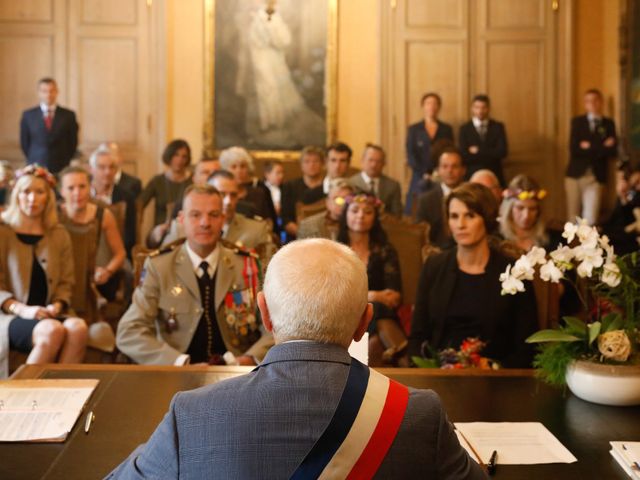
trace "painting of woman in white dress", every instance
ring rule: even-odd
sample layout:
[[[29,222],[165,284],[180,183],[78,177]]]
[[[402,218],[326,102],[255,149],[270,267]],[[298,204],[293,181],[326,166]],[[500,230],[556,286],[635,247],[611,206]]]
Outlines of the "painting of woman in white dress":
[[[214,86],[215,148],[220,149],[235,145],[254,150],[296,150],[306,145],[324,145],[327,140],[326,69],[328,4],[327,0],[217,0],[215,4],[215,69]]]

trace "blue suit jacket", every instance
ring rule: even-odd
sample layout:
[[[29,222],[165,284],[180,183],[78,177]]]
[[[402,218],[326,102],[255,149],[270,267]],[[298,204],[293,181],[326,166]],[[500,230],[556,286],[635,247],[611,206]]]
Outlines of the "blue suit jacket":
[[[332,417],[345,385],[350,363],[348,352],[339,346],[305,342],[289,342],[272,347],[259,368],[249,374],[191,391],[179,393],[173,399],[169,411],[147,444],[141,446],[107,478],[129,479],[154,478],[210,479],[286,479],[290,477],[327,426]],[[409,404],[398,434],[375,478],[476,479],[486,477],[460,446],[436,394],[432,391],[410,389]]]
[[[38,106],[24,112],[20,124],[20,138],[22,150],[27,159],[27,164],[39,163],[53,173],[57,173],[69,164],[77,148],[77,141],[78,125],[73,111],[57,106],[54,115],[51,130],[47,132],[42,111]]]

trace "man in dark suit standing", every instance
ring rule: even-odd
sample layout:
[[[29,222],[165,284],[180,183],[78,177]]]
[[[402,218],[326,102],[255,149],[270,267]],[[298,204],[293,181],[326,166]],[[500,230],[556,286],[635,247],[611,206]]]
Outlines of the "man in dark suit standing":
[[[416,222],[426,221],[430,226],[430,243],[440,248],[445,249],[454,245],[451,235],[445,227],[444,212],[444,202],[446,197],[451,191],[462,183],[465,175],[465,168],[460,152],[453,147],[448,147],[443,150],[438,159],[436,169],[438,180],[434,188],[422,194],[418,199]]]
[[[585,114],[574,118],[571,124],[570,147],[570,160],[566,171],[565,184],[567,203],[568,217],[570,221],[575,221],[576,216],[582,216],[591,226],[597,222],[600,208],[602,190],[606,180],[609,159],[615,157],[617,152],[617,140],[614,120],[603,116],[603,95],[598,89],[590,89],[585,93],[584,100]]]
[[[459,146],[467,171],[467,179],[477,171],[483,169],[491,170],[499,179],[501,186],[505,186],[502,161],[508,154],[508,146],[505,128],[503,124],[490,118],[490,100],[488,96],[483,94],[474,96],[471,106],[472,119],[460,127],[459,136]]]
[[[40,105],[24,112],[20,124],[20,139],[22,149],[27,159],[27,164],[37,163],[45,167],[50,171],[55,174],[68,166],[77,148],[78,125],[76,121],[75,113],[56,104],[58,89],[55,80],[49,77],[41,79],[38,83],[38,93]]]

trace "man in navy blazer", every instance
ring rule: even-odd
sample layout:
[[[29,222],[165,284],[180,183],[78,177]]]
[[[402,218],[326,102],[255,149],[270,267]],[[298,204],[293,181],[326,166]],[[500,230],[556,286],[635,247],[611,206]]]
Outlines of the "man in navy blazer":
[[[572,119],[570,139],[570,160],[566,170],[565,185],[567,200],[568,219],[575,222],[575,216],[582,216],[591,226],[597,222],[599,213],[602,193],[607,178],[608,160],[615,157],[617,153],[617,141],[615,124],[612,119],[603,116],[603,95],[598,89],[589,89],[584,96],[585,114]]]
[[[78,125],[76,121],[75,113],[56,104],[58,92],[57,85],[53,78],[43,78],[38,83],[38,93],[40,105],[24,112],[20,124],[20,135],[21,147],[27,159],[27,164],[37,163],[45,167],[50,171],[55,174],[68,166],[77,148]]]
[[[503,170],[503,160],[508,154],[508,147],[506,131],[503,123],[494,120],[489,117],[490,111],[490,98],[486,95],[481,94],[474,97],[471,105],[472,119],[460,127],[459,134],[459,145],[467,171],[467,180],[478,170],[487,169],[495,173],[502,187],[506,186]]]
[[[169,411],[147,444],[140,446],[107,478],[262,479],[289,479],[305,459],[334,416],[352,368],[347,348],[352,340],[359,340],[366,330],[372,315],[372,305],[367,303],[367,282],[366,267],[348,247],[329,240],[310,239],[291,243],[280,250],[271,260],[264,283],[264,291],[258,294],[258,303],[265,327],[273,332],[276,343],[259,366],[250,373],[192,391],[179,393],[173,398]],[[487,477],[460,445],[436,393],[432,391],[409,389],[408,403],[397,432],[374,478],[481,479]]]

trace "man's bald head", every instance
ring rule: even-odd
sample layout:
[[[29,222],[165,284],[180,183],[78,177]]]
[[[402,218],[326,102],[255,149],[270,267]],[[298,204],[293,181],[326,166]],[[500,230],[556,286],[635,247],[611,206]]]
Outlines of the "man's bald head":
[[[475,172],[471,177],[469,181],[472,183],[480,184],[490,189],[492,193],[496,199],[499,204],[502,200],[502,188],[499,181],[497,177],[491,170],[486,169],[482,169]]]
[[[290,340],[309,340],[325,343],[338,344],[347,347],[354,338],[359,339],[370,319],[371,310],[367,303],[368,284],[365,264],[347,246],[324,239],[310,239],[293,242],[280,249],[270,261],[265,278],[263,293],[259,298],[261,312],[267,326],[271,325],[276,342],[280,343]]]

